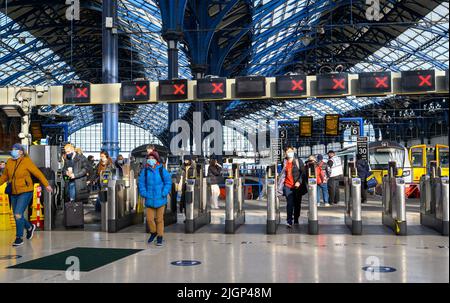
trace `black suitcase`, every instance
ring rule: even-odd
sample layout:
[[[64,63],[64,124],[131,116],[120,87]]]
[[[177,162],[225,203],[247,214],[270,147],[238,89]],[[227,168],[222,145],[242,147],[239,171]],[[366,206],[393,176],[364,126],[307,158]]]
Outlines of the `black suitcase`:
[[[83,227],[84,225],[84,214],[83,203],[81,202],[67,202],[64,206],[64,223],[65,227]]]

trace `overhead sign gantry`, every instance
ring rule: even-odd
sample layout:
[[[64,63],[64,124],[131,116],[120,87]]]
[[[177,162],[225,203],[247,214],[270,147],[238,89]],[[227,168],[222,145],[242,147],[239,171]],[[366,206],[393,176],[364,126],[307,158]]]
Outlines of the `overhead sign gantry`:
[[[66,104],[77,105],[89,105],[127,103],[139,103],[213,101],[254,100],[297,99],[314,97],[325,98],[340,98],[348,96],[358,97],[400,95],[439,93],[448,94],[448,71],[426,70],[419,71],[385,72],[366,72],[357,74],[343,73],[337,73],[314,75],[308,75],[296,74],[273,77],[253,76],[242,76],[235,79],[217,78],[210,78],[198,80],[179,79],[154,81],[140,80],[109,84],[70,83],[62,86],[10,87],[0,88],[0,104],[16,104],[17,98],[27,99],[34,106],[54,106]]]

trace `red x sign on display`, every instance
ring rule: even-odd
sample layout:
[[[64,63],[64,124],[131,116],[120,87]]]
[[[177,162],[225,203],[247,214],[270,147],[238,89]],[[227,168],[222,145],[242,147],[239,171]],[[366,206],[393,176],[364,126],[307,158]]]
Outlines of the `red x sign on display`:
[[[376,88],[388,88],[388,84],[387,83],[388,77],[386,76],[384,77],[375,77],[376,83],[377,81],[376,86]]]
[[[430,83],[431,77],[431,75],[424,76],[420,75],[418,76],[420,81],[422,81],[419,84],[420,87],[425,86],[423,85],[431,86],[431,81]]]
[[[223,93],[223,83],[211,83],[213,87],[213,89],[212,93]]]
[[[85,98],[89,97],[87,95],[87,88],[78,88],[76,89],[77,93],[76,97],[78,98],[87,97]]]
[[[141,96],[139,95],[147,96],[147,91],[146,93],[147,85],[143,85],[143,86],[136,85],[136,96]]]
[[[334,90],[339,89],[345,89],[344,83],[345,79],[333,79],[333,81],[335,85],[333,87]]]
[[[185,85],[183,84],[178,84],[180,85],[174,84],[173,83],[174,90],[175,88],[174,95],[183,94],[185,94],[184,89]]]
[[[291,90],[293,91],[298,90],[303,91],[303,80],[297,80],[299,81],[293,80],[292,81],[292,85],[293,85]]]

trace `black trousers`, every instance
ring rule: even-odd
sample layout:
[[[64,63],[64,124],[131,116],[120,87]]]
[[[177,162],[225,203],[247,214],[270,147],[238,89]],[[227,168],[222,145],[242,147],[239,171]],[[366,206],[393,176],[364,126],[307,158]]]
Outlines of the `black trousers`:
[[[361,190],[361,203],[366,203],[367,201],[367,191],[368,187],[367,185],[367,181],[363,181],[362,183]]]
[[[328,179],[328,183],[329,201],[330,204],[337,204],[339,201],[339,182],[341,177],[339,176],[335,177],[331,177]]]
[[[297,189],[295,190],[294,207],[294,223],[298,223],[301,211],[301,203],[303,195],[301,194],[299,189]]]

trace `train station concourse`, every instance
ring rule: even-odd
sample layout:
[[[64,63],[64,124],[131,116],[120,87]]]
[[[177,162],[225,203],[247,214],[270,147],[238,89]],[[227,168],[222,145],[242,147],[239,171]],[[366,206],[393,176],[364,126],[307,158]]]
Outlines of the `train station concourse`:
[[[282,294],[277,285],[329,283],[368,284],[449,283],[449,1],[429,0],[366,1],[322,0],[80,0],[62,1],[0,0],[0,283],[147,283],[156,291],[161,283],[169,284],[166,298],[195,298],[201,301],[274,300]]]

